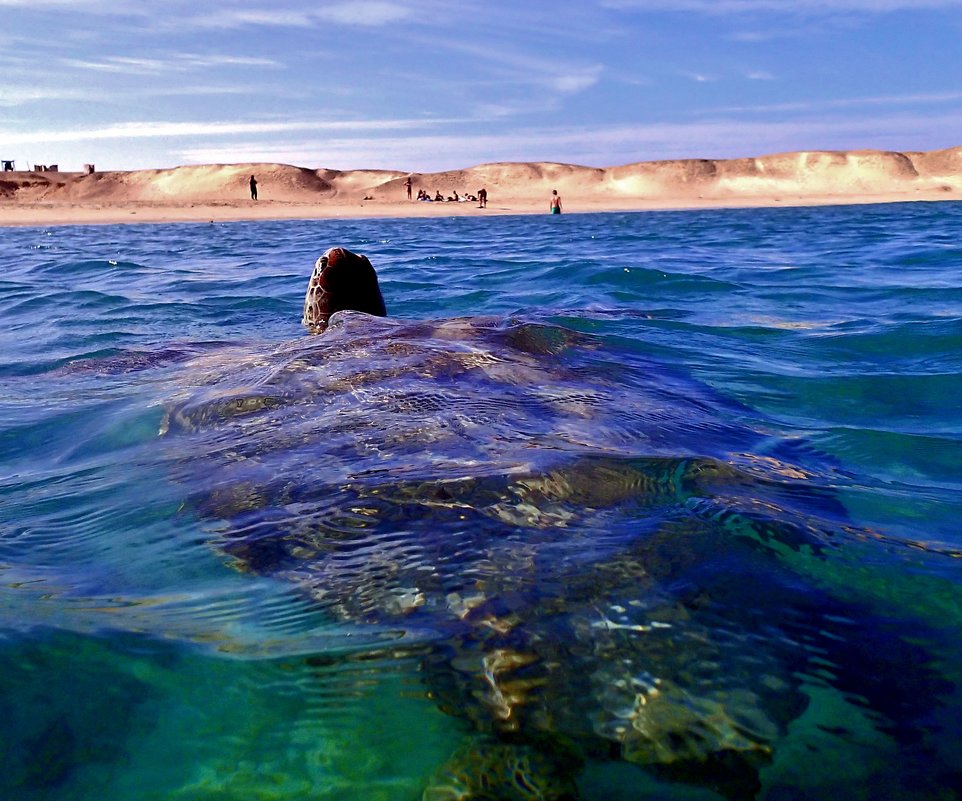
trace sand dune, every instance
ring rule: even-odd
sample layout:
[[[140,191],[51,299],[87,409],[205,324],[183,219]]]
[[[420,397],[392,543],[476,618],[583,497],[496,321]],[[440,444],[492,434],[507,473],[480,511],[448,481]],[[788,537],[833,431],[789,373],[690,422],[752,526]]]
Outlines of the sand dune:
[[[405,181],[410,174],[414,187],[446,196],[473,194],[484,185],[490,197],[486,213],[545,212],[551,189],[559,190],[567,212],[715,206],[801,205],[919,200],[962,199],[962,147],[927,152],[855,151],[809,151],[725,160],[693,159],[635,163],[605,168],[546,162],[495,163],[436,173],[411,173],[387,170],[341,171],[262,163],[186,166],[167,169],[91,173],[0,172],[0,224],[47,224],[77,222],[335,217],[344,216],[442,216],[480,212],[474,203],[427,203],[406,201]],[[252,174],[257,176],[260,201],[250,201],[248,180]]]

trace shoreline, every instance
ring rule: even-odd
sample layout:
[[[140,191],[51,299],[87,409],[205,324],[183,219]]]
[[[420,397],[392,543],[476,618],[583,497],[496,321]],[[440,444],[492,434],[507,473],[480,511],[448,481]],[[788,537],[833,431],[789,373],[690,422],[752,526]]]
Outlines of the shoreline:
[[[85,203],[41,202],[0,202],[0,227],[54,227],[78,225],[154,224],[171,223],[215,223],[259,221],[355,219],[428,219],[469,216],[548,215],[547,198],[543,203],[512,199],[501,203],[491,200],[483,210],[474,202],[423,202],[419,201],[305,202],[264,199],[216,202],[168,202],[140,201]],[[962,197],[939,189],[918,189],[911,192],[780,196],[615,198],[607,199],[587,198],[583,200],[564,198],[564,214],[613,213],[749,208],[798,208],[822,206],[871,205],[911,202],[962,202]]]
[[[938,151],[904,153],[893,151],[804,151],[735,159],[692,159],[635,163],[606,168],[548,162],[499,162],[434,173],[418,173],[389,170],[330,170],[271,163],[185,165],[166,169],[72,173],[55,171],[0,172],[0,226],[47,226],[99,224],[379,218],[433,218],[459,216],[547,214],[552,191],[560,194],[564,214],[666,210],[794,207],[962,200],[962,146]],[[480,194],[486,188],[489,204],[482,210],[475,201],[422,201],[408,199],[415,190],[433,197],[466,197]],[[250,199],[256,185],[260,200]]]

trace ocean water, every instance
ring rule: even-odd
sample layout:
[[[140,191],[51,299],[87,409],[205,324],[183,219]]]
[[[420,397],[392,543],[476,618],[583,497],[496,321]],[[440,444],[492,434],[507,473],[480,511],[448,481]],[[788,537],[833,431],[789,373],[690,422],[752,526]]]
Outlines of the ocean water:
[[[962,203],[823,208],[475,218],[20,228],[0,231],[0,797],[10,799],[396,799],[580,797],[586,799],[950,799],[962,792]],[[335,244],[369,255],[379,273],[389,319],[347,314],[322,336],[308,337],[299,325],[304,290],[316,256]]]

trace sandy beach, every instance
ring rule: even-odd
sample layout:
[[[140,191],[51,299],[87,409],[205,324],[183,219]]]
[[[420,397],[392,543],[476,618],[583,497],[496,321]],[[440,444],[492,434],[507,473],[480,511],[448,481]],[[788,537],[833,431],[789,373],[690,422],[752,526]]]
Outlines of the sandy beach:
[[[414,173],[386,170],[341,171],[262,163],[179,166],[171,169],[82,173],[21,171],[0,173],[0,225],[49,225],[333,218],[416,217],[546,213],[552,189],[561,195],[565,213],[696,208],[800,206],[962,200],[962,146],[929,152],[859,151],[807,151],[728,160],[693,159],[637,163],[604,168],[545,162],[496,163],[437,173]],[[420,189],[449,198],[456,192],[463,200],[430,202],[407,199],[406,181],[410,175],[414,197]],[[487,208],[464,198],[484,187],[488,192]],[[257,176],[258,201],[250,198],[249,178]]]

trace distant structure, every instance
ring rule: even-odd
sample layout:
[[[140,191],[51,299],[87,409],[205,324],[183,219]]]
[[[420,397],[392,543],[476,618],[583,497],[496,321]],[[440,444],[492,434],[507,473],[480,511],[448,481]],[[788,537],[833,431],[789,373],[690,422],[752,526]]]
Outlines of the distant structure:
[[[83,175],[92,175],[95,171],[95,164],[84,164],[83,171]]]
[[[0,163],[2,163],[2,168],[3,172],[8,172],[15,171],[14,160],[0,160]]]

